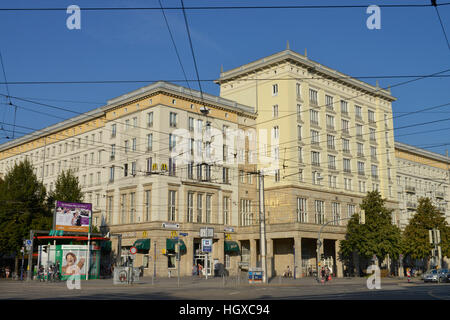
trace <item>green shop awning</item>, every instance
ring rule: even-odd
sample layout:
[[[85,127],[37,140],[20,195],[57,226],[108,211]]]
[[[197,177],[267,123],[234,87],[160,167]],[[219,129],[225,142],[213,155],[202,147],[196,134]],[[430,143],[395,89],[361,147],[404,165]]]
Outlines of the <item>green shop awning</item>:
[[[167,238],[166,241],[166,250],[169,251],[175,251],[175,247],[179,240],[180,245],[180,250],[182,251],[186,251],[186,246],[183,240],[182,239],[178,240],[174,239]]]
[[[224,241],[224,251],[230,253],[235,252],[239,253],[240,251],[238,243],[234,241]]]
[[[142,251],[148,251],[150,248],[150,239],[139,239],[135,241],[133,245],[135,247],[139,250]]]

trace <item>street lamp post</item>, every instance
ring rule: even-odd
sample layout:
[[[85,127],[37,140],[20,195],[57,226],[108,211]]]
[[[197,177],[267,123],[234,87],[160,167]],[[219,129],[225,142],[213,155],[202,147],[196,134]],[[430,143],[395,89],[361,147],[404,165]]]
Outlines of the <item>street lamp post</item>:
[[[319,281],[319,267],[320,253],[320,249],[322,245],[322,242],[320,237],[323,229],[328,225],[331,223],[334,223],[339,221],[348,220],[352,218],[353,217],[346,217],[348,218],[343,218],[332,220],[324,224],[320,229],[318,233],[317,241],[316,258],[316,280]],[[360,215],[364,215],[364,213],[365,212],[361,211]],[[364,224],[364,217],[361,218],[361,219]]]

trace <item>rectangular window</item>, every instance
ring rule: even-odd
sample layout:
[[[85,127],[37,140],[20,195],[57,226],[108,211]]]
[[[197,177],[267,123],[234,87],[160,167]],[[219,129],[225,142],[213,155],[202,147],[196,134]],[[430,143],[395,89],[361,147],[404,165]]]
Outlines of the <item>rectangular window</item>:
[[[311,164],[316,166],[320,166],[320,153],[315,151],[312,151],[311,154]]]
[[[134,176],[136,175],[137,169],[136,161],[132,162],[131,170],[131,174]]]
[[[341,100],[341,113],[345,115],[348,115],[348,105],[347,101],[343,100]]]
[[[347,207],[347,217],[349,218],[353,216],[354,215],[356,206],[352,204],[348,204]]]
[[[325,220],[324,211],[324,201],[319,200],[315,200],[315,223],[318,224],[324,224]]]
[[[318,95],[317,91],[313,89],[309,89],[309,96],[310,104],[315,105],[319,104],[318,103]]]
[[[230,198],[228,197],[223,197],[223,222],[225,225],[229,225],[230,223],[230,214],[229,210]]]
[[[130,210],[129,223],[134,223],[135,221],[135,193],[133,192],[131,193],[130,194]]]
[[[274,105],[272,108],[272,112],[273,118],[279,117],[278,116],[278,105]]]
[[[335,136],[327,134],[327,145],[328,149],[336,150],[335,149]]]
[[[176,159],[171,157],[170,159],[169,157],[169,176],[175,176],[176,174]]]
[[[328,167],[329,169],[336,170],[336,156],[332,155],[328,155]]]
[[[279,137],[279,128],[278,126],[274,126],[272,129],[272,136],[276,139],[280,138]]]
[[[376,141],[376,130],[372,128],[369,128],[370,132],[370,140],[372,141]]]
[[[128,153],[129,147],[129,142],[130,141],[126,140],[124,142],[124,152],[127,153]]]
[[[297,125],[298,140],[302,140],[302,127],[301,125]]]
[[[333,224],[336,225],[340,225],[340,215],[341,217],[340,210],[340,204],[335,202],[332,202],[332,212]]]
[[[362,109],[361,107],[356,105],[355,108],[355,115],[357,119],[362,119]]]
[[[326,123],[327,129],[335,130],[333,129],[335,129],[334,118],[335,120],[334,116],[330,115],[327,114],[326,117]]]
[[[114,166],[110,167],[110,177],[109,181],[111,182],[115,182],[114,181],[115,167]]]
[[[121,197],[121,222],[122,224],[126,223],[126,194],[122,194]]]
[[[316,145],[318,145],[320,142],[319,135],[319,131],[313,130],[310,131],[311,139],[311,144]]]
[[[212,221],[212,214],[211,210],[212,202],[212,195],[208,194],[207,196],[206,194],[206,223],[211,223]]]
[[[369,123],[373,123],[371,124],[375,123],[375,112],[371,110],[368,110],[368,119]]]
[[[135,152],[136,152],[137,148],[137,142],[136,138],[133,138],[132,141],[132,151]]]
[[[148,158],[146,160],[146,168],[147,174],[151,173],[153,171],[152,164],[153,166],[152,161],[152,157]]]
[[[168,195],[169,199],[168,204],[168,220],[171,221],[176,221],[176,191],[170,190]]]
[[[107,199],[107,222],[111,225],[113,222],[113,196],[108,196]]]
[[[150,214],[151,196],[151,192],[150,190],[146,190],[145,192],[144,190],[144,197],[145,201],[144,206],[144,215],[145,221],[150,221]]]
[[[197,194],[197,223],[202,223],[203,213],[202,208],[203,210],[203,202],[202,204],[203,199],[203,195],[201,194]]]
[[[193,202],[194,198],[194,193],[192,192],[188,192],[187,201],[187,214],[186,221],[192,223],[194,218],[194,206]]]
[[[359,157],[363,157],[364,155],[364,147],[362,143],[357,143],[357,154]]]
[[[343,132],[348,134],[349,132],[349,121],[347,120],[341,120],[342,132],[343,130]]]
[[[359,124],[356,124],[356,134],[357,138],[362,138],[363,134],[363,126]]]
[[[344,152],[350,153],[350,141],[347,139],[342,139],[343,151]]]
[[[176,136],[172,134],[169,134],[169,151],[173,151],[174,148],[175,150],[176,144]]]
[[[149,127],[153,127],[153,112],[149,112],[148,114],[147,112],[147,126]]]
[[[193,132],[194,130],[194,118],[190,117],[189,116],[188,123],[188,127],[189,131]]]
[[[330,175],[328,176],[329,180],[329,187],[335,189],[337,188],[337,176]]]
[[[298,197],[297,200],[297,222],[306,223],[307,223],[307,209],[306,198],[302,198]]]
[[[124,170],[124,177],[127,177],[128,175],[128,164],[124,164],[124,168],[123,166]]]
[[[351,172],[351,168],[350,163],[351,165],[350,159],[348,159],[344,158],[343,161],[343,168],[344,172],[350,173]]]
[[[310,110],[310,120],[311,124],[316,125],[318,126],[319,124],[319,112],[315,110]]]
[[[301,85],[300,83],[296,83],[296,92],[297,98],[301,98]]]
[[[376,147],[372,146],[370,147],[371,153],[371,157],[374,161],[375,159],[376,161],[377,157]]]
[[[153,147],[153,134],[151,133],[149,134],[147,134],[147,151],[152,151]]]
[[[229,183],[229,168],[223,167],[223,183]]]
[[[358,170],[358,174],[360,175],[364,175],[365,173],[365,166],[364,162],[357,161],[359,162],[357,162]]]
[[[297,104],[297,122],[303,121],[301,119],[301,111],[302,113],[301,109],[301,105],[299,104]]]
[[[176,127],[177,125],[177,113],[171,112],[170,113],[170,127]]]
[[[326,105],[327,108],[331,110],[335,109],[334,108],[333,97],[328,95],[325,95]]]
[[[373,178],[378,179],[378,167],[375,165],[371,165],[371,173]]]
[[[272,94],[273,96],[277,96],[278,92],[278,84],[273,84],[272,87]]]
[[[302,147],[298,147],[298,159],[299,163],[303,163],[303,160]]]

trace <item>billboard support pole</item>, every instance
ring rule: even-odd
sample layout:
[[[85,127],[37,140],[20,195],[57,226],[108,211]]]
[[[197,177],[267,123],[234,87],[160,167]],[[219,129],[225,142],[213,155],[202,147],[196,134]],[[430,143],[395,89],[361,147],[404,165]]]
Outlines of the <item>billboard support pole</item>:
[[[89,280],[90,262],[90,233],[91,221],[91,217],[90,215],[89,217],[89,222],[88,239],[87,257],[86,275],[86,280]],[[91,213],[89,214],[91,215]]]

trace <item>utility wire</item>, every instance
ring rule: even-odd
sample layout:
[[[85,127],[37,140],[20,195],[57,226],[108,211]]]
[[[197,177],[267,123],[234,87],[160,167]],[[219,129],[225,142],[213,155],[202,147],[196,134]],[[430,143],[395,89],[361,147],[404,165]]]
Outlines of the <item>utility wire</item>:
[[[440,16],[438,8],[438,3],[437,5],[436,0],[431,0],[432,6],[434,6],[442,29],[447,45],[449,50],[450,50],[450,43],[445,30],[442,20]]]
[[[12,85],[41,85],[64,84],[111,84],[134,83],[152,83],[160,81],[171,82],[175,83],[180,82],[184,82],[188,83],[193,82],[213,82],[221,79],[187,79],[185,76],[185,79],[159,79],[137,80],[90,80],[68,81],[9,81],[7,84]],[[386,75],[352,76],[332,76],[337,79],[386,79],[409,78],[427,77],[430,78],[449,78],[450,74],[437,74],[435,75]],[[254,81],[256,80],[261,81],[298,81],[303,80],[328,79],[328,77],[315,76],[311,77],[301,77],[279,78],[240,78],[239,81]],[[6,84],[5,82],[0,82],[0,84]],[[86,101],[81,103],[87,103]]]
[[[165,10],[245,10],[266,9],[270,10],[275,9],[339,9],[362,8],[366,8],[373,4],[362,4],[360,5],[284,5],[262,6],[211,6],[167,7],[162,8]],[[80,9],[84,11],[130,11],[161,10],[161,7],[86,7]],[[0,8],[0,11],[67,11],[67,7],[45,7],[43,8]],[[378,7],[383,8],[423,8],[433,6],[432,4],[377,4]],[[445,6],[450,5],[450,2],[437,4],[435,6]]]

